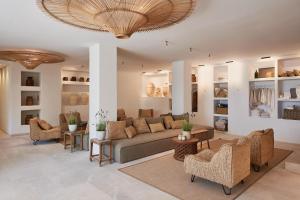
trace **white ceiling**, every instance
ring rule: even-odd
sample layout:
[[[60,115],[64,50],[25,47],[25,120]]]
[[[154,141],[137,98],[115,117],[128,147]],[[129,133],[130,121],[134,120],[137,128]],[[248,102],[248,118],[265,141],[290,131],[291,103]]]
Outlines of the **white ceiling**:
[[[61,23],[49,17],[38,8],[36,0],[0,0],[0,48],[36,48],[61,52],[69,56],[68,63],[77,64],[88,64],[88,46],[94,43],[109,42],[115,43],[120,49],[121,56],[119,60],[125,68],[131,65],[163,65],[179,59],[185,59],[190,61],[195,65],[208,63],[207,55],[211,52],[213,56],[213,62],[221,62],[234,59],[296,53],[300,53],[300,0],[198,0],[196,9],[188,19],[174,26],[156,31],[134,34],[129,40],[116,40],[112,34],[85,30]],[[164,40],[169,40],[169,47],[165,46]],[[191,46],[193,51],[189,52]]]

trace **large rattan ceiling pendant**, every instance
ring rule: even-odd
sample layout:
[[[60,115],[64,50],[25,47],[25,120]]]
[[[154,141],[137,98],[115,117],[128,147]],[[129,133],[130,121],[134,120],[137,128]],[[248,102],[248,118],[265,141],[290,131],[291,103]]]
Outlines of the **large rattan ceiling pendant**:
[[[41,8],[53,17],[63,22],[83,28],[114,33],[116,37],[121,39],[130,37],[134,32],[143,31],[147,31],[169,26],[186,18],[192,11],[195,5],[195,0],[38,0],[41,6]]]
[[[27,69],[31,70],[43,63],[56,63],[63,62],[65,59],[63,55],[57,53],[45,51],[29,49],[10,49],[8,50],[0,50],[0,60],[4,60],[11,61],[19,62],[21,64]]]

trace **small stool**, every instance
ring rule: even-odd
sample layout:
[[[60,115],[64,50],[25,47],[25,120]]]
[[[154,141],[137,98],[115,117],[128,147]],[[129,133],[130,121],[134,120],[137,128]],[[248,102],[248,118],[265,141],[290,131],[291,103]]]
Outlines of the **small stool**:
[[[99,165],[101,168],[101,163],[104,161],[109,161],[111,164],[113,159],[112,156],[112,141],[110,140],[103,140],[95,139],[95,138],[90,140],[90,160],[92,163],[93,158],[98,156],[99,161]],[[93,155],[93,145],[95,144],[99,145],[99,154],[97,154]],[[105,145],[109,145],[109,155],[105,155],[104,150]]]

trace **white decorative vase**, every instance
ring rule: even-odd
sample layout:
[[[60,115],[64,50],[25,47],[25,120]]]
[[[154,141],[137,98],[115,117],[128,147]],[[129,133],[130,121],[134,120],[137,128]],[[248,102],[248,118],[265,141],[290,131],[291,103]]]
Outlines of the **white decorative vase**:
[[[70,125],[69,123],[68,127],[70,132],[75,132],[77,129],[77,124],[73,125],[74,124]]]
[[[182,131],[182,135],[186,137],[187,140],[191,139],[191,135],[190,131]]]
[[[100,140],[104,140],[106,135],[106,132],[104,131],[96,131],[95,139],[96,138]]]

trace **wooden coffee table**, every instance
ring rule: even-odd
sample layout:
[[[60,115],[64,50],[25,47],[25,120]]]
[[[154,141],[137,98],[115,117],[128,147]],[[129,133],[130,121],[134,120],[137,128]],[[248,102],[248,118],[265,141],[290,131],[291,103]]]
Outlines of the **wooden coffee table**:
[[[199,140],[197,138],[193,138],[189,140],[182,141],[175,138],[171,139],[176,143],[174,157],[175,159],[180,161],[184,161],[185,156],[189,154],[197,154],[197,144]]]

